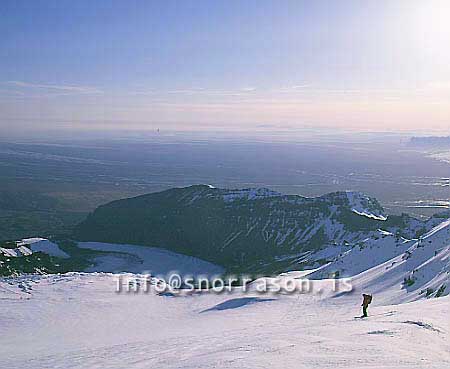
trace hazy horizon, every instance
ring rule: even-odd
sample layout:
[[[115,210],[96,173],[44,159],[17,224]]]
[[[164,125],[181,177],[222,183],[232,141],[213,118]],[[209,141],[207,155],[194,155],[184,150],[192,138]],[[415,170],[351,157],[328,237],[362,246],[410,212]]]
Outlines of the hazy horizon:
[[[450,54],[447,46],[450,39],[450,3],[441,0],[423,1],[284,1],[280,3],[268,1],[246,2],[231,1],[141,2],[130,5],[115,1],[104,4],[87,1],[3,1],[0,7],[3,21],[0,27],[4,36],[0,61],[0,132],[4,137],[98,131],[146,131],[150,130],[207,132],[212,131],[239,132],[256,130],[293,132],[304,129],[347,130],[367,132],[417,132],[448,135],[450,116]]]

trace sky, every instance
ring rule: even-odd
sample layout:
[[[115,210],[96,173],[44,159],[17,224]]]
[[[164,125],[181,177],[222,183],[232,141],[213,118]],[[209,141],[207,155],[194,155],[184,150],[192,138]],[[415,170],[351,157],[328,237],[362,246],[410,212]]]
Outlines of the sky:
[[[192,0],[130,1],[1,0],[0,8],[0,133],[19,132],[27,134],[42,130],[156,130],[251,130],[263,127],[268,130],[312,128],[342,129],[364,131],[417,131],[450,133],[450,0],[346,0],[274,1]]]

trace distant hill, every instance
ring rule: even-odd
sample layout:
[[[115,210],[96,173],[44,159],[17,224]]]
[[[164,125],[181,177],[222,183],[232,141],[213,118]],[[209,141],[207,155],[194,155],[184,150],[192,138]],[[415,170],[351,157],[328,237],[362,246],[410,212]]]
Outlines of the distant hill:
[[[411,237],[426,230],[421,222],[406,215],[398,216],[387,216],[377,200],[356,192],[336,192],[313,198],[308,198],[296,195],[285,195],[266,189],[225,190],[205,185],[196,185],[184,188],[176,188],[161,192],[115,201],[99,207],[75,228],[74,237],[78,240],[155,246],[201,258],[223,266],[232,271],[283,271],[289,268],[328,262],[327,257],[314,255],[318,251],[334,245],[351,246],[368,237],[379,237],[378,229],[384,229],[396,235],[399,243],[400,236]]]
[[[409,142],[410,147],[411,146],[429,148],[450,148],[450,136],[430,136],[428,137],[412,137]]]

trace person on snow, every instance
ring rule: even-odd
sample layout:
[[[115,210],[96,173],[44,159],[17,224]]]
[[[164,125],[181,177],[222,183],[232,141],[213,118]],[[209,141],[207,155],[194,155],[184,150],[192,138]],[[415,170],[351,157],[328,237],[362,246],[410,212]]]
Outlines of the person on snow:
[[[367,317],[368,316],[367,311],[368,306],[372,301],[372,295],[364,294],[363,295],[363,301],[362,305],[363,311],[363,317]]]

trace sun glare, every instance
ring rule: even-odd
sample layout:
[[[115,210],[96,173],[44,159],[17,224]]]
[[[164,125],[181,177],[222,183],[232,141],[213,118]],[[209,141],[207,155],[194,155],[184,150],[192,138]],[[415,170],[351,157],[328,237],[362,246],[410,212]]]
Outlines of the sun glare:
[[[413,26],[416,30],[417,36],[425,41],[428,46],[437,46],[443,49],[448,49],[448,45],[450,41],[450,1],[446,0],[433,0],[431,1],[422,1],[415,11],[413,21],[414,22]]]

